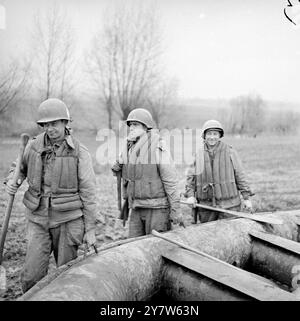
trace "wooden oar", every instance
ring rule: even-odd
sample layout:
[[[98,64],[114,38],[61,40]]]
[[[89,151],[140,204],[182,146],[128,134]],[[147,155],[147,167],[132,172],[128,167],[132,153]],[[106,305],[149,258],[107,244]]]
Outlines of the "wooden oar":
[[[6,291],[6,271],[4,267],[3,265],[2,267],[3,253],[5,240],[8,228],[9,221],[11,213],[15,195],[9,195],[8,202],[6,209],[4,220],[2,227],[0,243],[0,293]],[[16,184],[19,177],[22,159],[24,152],[26,146],[29,139],[29,135],[25,133],[21,135],[21,142],[17,159],[16,166],[13,177],[13,183]]]
[[[283,224],[283,221],[277,218],[268,217],[254,214],[250,214],[234,211],[210,206],[196,203],[195,206],[201,208],[211,210],[217,212],[229,214],[238,217],[245,218],[256,221],[264,223],[279,225],[279,224]],[[185,201],[180,201],[181,204],[192,206],[193,205]]]

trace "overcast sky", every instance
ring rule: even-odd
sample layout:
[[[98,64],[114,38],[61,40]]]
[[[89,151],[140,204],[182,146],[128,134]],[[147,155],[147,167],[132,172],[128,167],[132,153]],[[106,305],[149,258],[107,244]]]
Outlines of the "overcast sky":
[[[255,92],[261,94],[264,99],[296,102],[300,102],[300,28],[296,28],[284,15],[284,9],[289,1],[281,0],[223,0],[219,1],[205,0],[158,0],[157,5],[159,10],[164,33],[165,56],[166,66],[170,75],[175,76],[179,81],[179,94],[184,97],[217,98],[230,98],[234,96]],[[0,9],[0,58],[3,63],[12,54],[23,55],[27,50],[33,15],[38,9],[49,7],[53,1],[49,0],[0,0],[0,4],[5,8],[5,26],[3,30],[3,10]],[[79,43],[79,48],[84,51],[88,46],[91,37],[101,24],[101,14],[111,0],[59,0],[59,4],[66,9],[73,23]]]

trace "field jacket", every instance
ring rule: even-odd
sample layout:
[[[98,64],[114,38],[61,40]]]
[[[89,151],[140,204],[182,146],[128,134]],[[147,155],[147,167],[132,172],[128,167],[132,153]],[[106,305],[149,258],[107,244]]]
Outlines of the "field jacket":
[[[28,216],[32,221],[43,223],[49,218],[49,226],[54,227],[61,223],[75,219],[83,215],[85,223],[85,232],[95,227],[96,201],[96,182],[90,155],[87,149],[78,141],[74,137],[67,135],[62,143],[51,145],[49,138],[44,132],[28,143],[23,156],[21,167],[20,178],[23,182],[27,177],[28,189],[24,195],[23,202],[30,212]],[[8,179],[13,176],[15,166],[15,162],[11,168]]]

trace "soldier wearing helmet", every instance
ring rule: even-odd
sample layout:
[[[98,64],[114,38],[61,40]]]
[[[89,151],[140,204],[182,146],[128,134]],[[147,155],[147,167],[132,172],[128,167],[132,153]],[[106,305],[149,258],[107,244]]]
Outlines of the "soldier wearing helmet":
[[[28,238],[28,245],[24,268],[21,273],[21,281],[23,292],[26,291],[47,274],[50,254],[53,250],[57,266],[62,265],[77,257],[78,246],[84,242],[88,246],[95,246],[96,240],[95,235],[96,189],[95,176],[92,165],[91,157],[88,151],[76,138],[71,135],[67,125],[70,120],[69,110],[63,101],[54,98],[50,98],[41,103],[38,109],[38,118],[37,123],[43,128],[43,132],[29,142],[26,147],[22,161],[21,172],[17,185],[12,185],[12,178],[14,170],[14,164],[6,181],[6,189],[9,194],[14,195],[21,184],[27,177],[28,189],[24,195],[23,202],[26,207],[28,222],[27,234]]]
[[[204,147],[202,151],[196,154],[194,162],[187,172],[187,176],[185,196],[188,197],[187,202],[194,206],[198,202],[205,205],[215,206],[240,212],[243,198],[243,206],[248,212],[253,212],[252,203],[250,199],[254,194],[251,190],[237,153],[232,147],[221,140],[224,135],[224,130],[220,122],[215,120],[209,120],[203,124],[202,132],[202,136],[204,143]],[[201,223],[203,223],[216,220],[220,218],[225,218],[227,214],[220,214],[220,213],[198,208],[194,208],[197,210],[196,221],[199,216]],[[201,170],[199,170],[200,164],[202,164]]]
[[[169,230],[172,227],[170,223],[184,225],[180,208],[180,197],[177,188],[177,176],[174,164],[164,142],[159,135],[153,128],[154,124],[151,113],[147,110],[142,108],[138,108],[131,111],[128,116],[126,122],[129,127],[129,132],[124,149],[121,153],[117,162],[113,165],[112,169],[114,173],[121,172],[123,181],[125,205],[130,209],[129,220],[129,237],[135,237],[143,235],[150,234],[153,229],[161,232]]]

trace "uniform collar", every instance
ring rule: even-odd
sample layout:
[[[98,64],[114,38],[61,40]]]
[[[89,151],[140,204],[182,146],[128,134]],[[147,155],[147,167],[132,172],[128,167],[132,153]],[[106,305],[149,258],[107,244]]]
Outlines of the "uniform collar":
[[[73,149],[75,149],[75,146],[72,138],[71,135],[66,135],[65,138],[66,141],[69,146]]]

